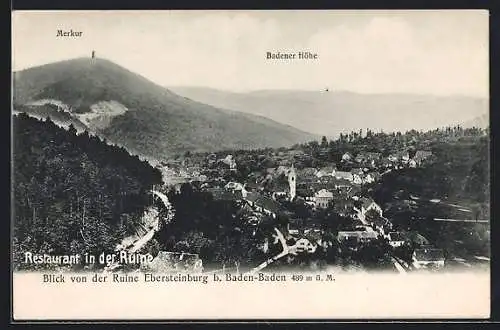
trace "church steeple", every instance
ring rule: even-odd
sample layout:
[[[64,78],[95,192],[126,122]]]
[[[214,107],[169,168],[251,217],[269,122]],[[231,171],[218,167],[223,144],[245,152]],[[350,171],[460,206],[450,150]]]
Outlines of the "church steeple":
[[[295,170],[294,165],[292,162],[292,166],[288,174],[288,178],[290,193],[290,201],[292,201],[296,196],[296,174]]]

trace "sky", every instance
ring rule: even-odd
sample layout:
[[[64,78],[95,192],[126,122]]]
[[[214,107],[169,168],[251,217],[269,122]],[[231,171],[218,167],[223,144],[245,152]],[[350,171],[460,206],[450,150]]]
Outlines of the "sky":
[[[13,46],[12,66],[15,71],[52,62],[79,57],[90,56],[92,50],[96,50],[96,56],[108,59],[163,86],[201,86],[239,92],[267,89],[338,90],[366,93],[408,93],[489,97],[489,59],[488,10],[400,11],[276,11],[125,11],[13,12],[12,42]],[[305,50],[319,55],[316,60],[266,60],[266,52],[296,53]],[[84,32],[80,38],[55,37],[58,29]]]

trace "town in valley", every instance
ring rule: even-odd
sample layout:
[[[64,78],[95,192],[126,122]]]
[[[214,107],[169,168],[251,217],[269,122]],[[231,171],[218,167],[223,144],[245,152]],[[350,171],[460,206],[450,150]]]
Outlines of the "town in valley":
[[[234,246],[230,256],[211,271],[244,272],[296,270],[307,272],[331,269],[404,273],[415,271],[439,271],[489,266],[489,218],[488,185],[477,188],[471,180],[484,180],[474,176],[480,173],[469,173],[459,177],[451,166],[448,173],[440,173],[442,165],[470,154],[466,149],[476,145],[482,153],[486,151],[487,130],[474,128],[465,130],[459,126],[425,132],[385,133],[368,130],[341,135],[338,139],[329,141],[325,138],[289,148],[232,151],[211,153],[186,153],[175,158],[158,161],[155,167],[161,171],[165,184],[153,189],[175,196],[193,197],[190,208],[197,209],[196,203],[204,198],[232,210],[233,226],[228,234],[250,241],[249,251],[241,251],[241,246]],[[198,237],[192,233],[187,238],[171,246],[176,252],[198,260],[197,271],[203,270]],[[466,194],[448,196],[448,192],[432,187],[448,181],[461,180],[472,195],[473,189],[482,189],[475,201]],[[484,166],[484,159],[475,159],[479,166]],[[448,176],[435,178],[436,174]]]

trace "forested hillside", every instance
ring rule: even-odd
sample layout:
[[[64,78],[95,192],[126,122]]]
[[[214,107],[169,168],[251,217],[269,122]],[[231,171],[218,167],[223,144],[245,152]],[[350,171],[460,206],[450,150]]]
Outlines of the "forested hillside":
[[[263,117],[221,109],[184,98],[110,61],[104,59],[79,58],[31,68],[14,73],[13,100],[14,106],[31,114],[38,114],[40,105],[49,102],[63,106],[72,118],[83,122],[91,132],[126,147],[131,153],[158,158],[167,158],[173,154],[188,151],[212,151],[230,148],[280,147],[310,140],[315,136],[292,127],[278,123]]]
[[[96,137],[85,132],[77,135],[73,126],[66,130],[57,126],[49,119],[42,121],[20,114],[13,117],[13,150],[14,264],[16,268],[22,268],[21,259],[24,252],[59,254],[82,254],[87,253],[98,254],[115,249],[116,245],[128,232],[132,231],[135,222],[139,221],[148,201],[147,192],[153,184],[161,183],[161,173],[148,164],[129,154],[125,149],[110,145]]]

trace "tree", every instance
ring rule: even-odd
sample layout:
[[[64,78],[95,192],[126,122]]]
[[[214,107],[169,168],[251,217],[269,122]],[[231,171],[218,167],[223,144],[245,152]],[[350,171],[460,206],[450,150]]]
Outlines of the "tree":
[[[327,136],[323,136],[321,140],[321,147],[323,148],[327,148],[328,146],[328,141],[326,137]]]

